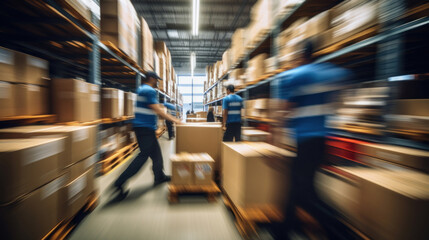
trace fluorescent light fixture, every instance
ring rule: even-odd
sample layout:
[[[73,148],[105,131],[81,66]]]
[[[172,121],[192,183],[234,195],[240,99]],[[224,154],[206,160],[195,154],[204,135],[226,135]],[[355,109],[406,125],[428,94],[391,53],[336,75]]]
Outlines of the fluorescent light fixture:
[[[191,55],[190,63],[191,65],[191,74],[193,77],[194,73],[194,70],[196,66],[196,57],[195,52],[192,52]]]
[[[198,35],[199,21],[199,16],[200,0],[193,0],[193,14],[192,29],[192,33],[195,37],[196,36]]]
[[[177,30],[167,30],[167,33],[170,38],[179,38],[179,34]]]

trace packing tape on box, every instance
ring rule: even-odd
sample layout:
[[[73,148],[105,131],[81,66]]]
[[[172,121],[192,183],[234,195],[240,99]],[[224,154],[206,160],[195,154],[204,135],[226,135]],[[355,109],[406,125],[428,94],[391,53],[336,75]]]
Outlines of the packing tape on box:
[[[40,68],[44,69],[48,69],[48,61],[38,58],[32,56],[28,56],[27,54],[27,60],[29,65]]]
[[[86,175],[82,175],[79,177],[69,185],[68,190],[68,200],[72,200],[74,197],[74,200],[78,198],[76,197],[75,197],[85,189],[87,182],[87,177]]]
[[[47,184],[43,189],[43,190],[41,194],[41,198],[42,200],[48,197],[54,193],[58,191],[62,188],[66,181],[66,175],[64,175]]]
[[[0,82],[0,99],[6,99],[10,97],[11,95],[11,90],[12,84],[4,82]]]
[[[0,63],[2,63],[12,65],[14,63],[14,59],[13,52],[9,50],[1,48],[0,49]]]
[[[34,147],[27,150],[28,157],[23,159],[22,165],[25,166],[51,156],[55,155],[64,151],[65,139],[58,139],[58,140]]]
[[[85,129],[80,129],[74,132],[73,133],[73,142],[77,142],[82,141],[88,139],[89,135],[89,129],[87,128],[83,128]]]

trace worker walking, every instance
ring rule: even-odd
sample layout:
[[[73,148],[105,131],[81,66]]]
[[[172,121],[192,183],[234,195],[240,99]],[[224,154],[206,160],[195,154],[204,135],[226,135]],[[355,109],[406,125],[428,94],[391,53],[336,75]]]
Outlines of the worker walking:
[[[243,101],[241,97],[235,94],[235,90],[234,85],[227,85],[227,96],[223,100],[223,106],[222,104],[223,112],[223,128],[225,131],[223,141],[232,141],[235,139],[236,142],[241,141],[241,110],[243,107]]]
[[[207,117],[207,122],[215,122],[214,113],[213,114],[214,110],[214,109],[213,107],[209,107]]]
[[[176,117],[176,106],[173,104],[175,103],[174,100],[170,103],[166,102],[165,101],[164,105],[167,109],[167,112],[171,115]],[[166,119],[165,122],[165,123],[167,127],[168,132],[169,140],[172,140],[175,136],[173,125],[173,122],[170,121]]]
[[[323,214],[320,209],[324,207],[323,203],[318,197],[315,191],[314,183],[314,179],[316,171],[322,162],[325,151],[325,139],[326,133],[325,120],[327,115],[334,113],[330,107],[331,96],[343,86],[349,75],[348,71],[329,63],[313,63],[313,42],[308,40],[302,43],[302,49],[301,56],[302,66],[290,71],[285,72],[279,75],[280,81],[280,97],[283,101],[283,109],[289,119],[287,125],[295,131],[297,143],[297,158],[292,162],[290,171],[291,175],[290,184],[291,182],[288,204],[285,211],[285,221],[283,226],[279,228],[277,239],[288,239],[288,234],[297,226],[297,219],[295,215],[296,206],[300,206],[318,220],[328,233],[330,239],[336,239],[328,228],[335,228],[339,223]]]
[[[157,128],[157,114],[161,117],[177,124],[180,124],[180,120],[166,113],[162,109],[162,105],[158,103],[156,88],[160,78],[155,72],[148,72],[137,92],[138,94],[135,111],[135,118],[133,121],[133,125],[140,151],[137,157],[131,162],[127,168],[114,183],[113,186],[114,192],[118,192],[120,197],[125,197],[128,191],[124,191],[124,185],[128,179],[135,175],[145,163],[149,157],[152,159],[153,165],[152,169],[154,174],[154,184],[155,186],[171,180],[170,176],[165,175],[164,170],[162,153],[155,132]]]

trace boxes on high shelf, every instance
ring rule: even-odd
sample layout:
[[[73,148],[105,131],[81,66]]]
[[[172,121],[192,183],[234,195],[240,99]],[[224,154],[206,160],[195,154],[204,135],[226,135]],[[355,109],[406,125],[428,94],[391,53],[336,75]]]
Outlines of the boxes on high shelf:
[[[245,46],[250,46],[254,44],[259,40],[261,35],[268,32],[272,25],[273,18],[272,11],[273,7],[272,5],[275,0],[258,0],[253,6],[251,10],[251,20],[249,24],[246,29],[245,42]]]
[[[15,93],[16,85],[11,83],[5,82],[0,81],[0,109],[1,109],[0,113],[0,117],[8,117],[17,115],[16,104],[16,97]]]
[[[0,139],[0,156],[2,168],[0,168],[0,188],[2,193],[0,197],[0,203],[5,204],[17,200],[17,198],[34,190],[59,176],[63,165],[62,163],[65,152],[64,151],[65,138],[52,138],[36,139]]]
[[[3,239],[41,239],[51,231],[59,222],[64,220],[59,218],[58,209],[59,211],[60,195],[61,187],[65,180],[65,176],[63,175],[40,187],[31,192],[27,192],[24,197],[8,204],[2,204],[0,207],[0,231]],[[23,226],[25,226],[25,230],[23,230]]]
[[[264,131],[258,130],[242,130],[242,140],[246,141],[255,142],[263,142],[268,141],[268,138],[272,135],[269,133]]]
[[[36,125],[32,126],[25,126],[2,129],[0,129],[0,139],[46,138],[54,135],[65,137],[64,143],[62,146],[64,153],[59,164],[59,167],[63,168],[90,156],[96,152],[96,132],[97,128],[95,125],[91,126],[69,126],[47,125]]]
[[[47,87],[29,84],[15,84],[15,108],[16,106],[15,113],[17,115],[35,115],[46,114],[49,112],[48,97],[49,99]]]
[[[140,64],[144,71],[153,71],[154,69],[153,46],[153,37],[151,32],[147,23],[143,17],[140,18],[141,26],[141,48],[142,52],[141,54],[142,58]]]
[[[181,153],[173,155],[171,158],[172,166],[172,179],[171,184],[176,185],[211,185],[213,180],[213,168],[214,160],[209,154],[205,153]]]
[[[245,29],[241,28],[237,28],[231,38],[231,54],[232,64],[236,64],[239,59],[243,56],[245,50],[244,45],[244,35]]]
[[[90,84],[78,79],[64,79],[56,78],[52,80],[52,92],[54,113],[56,114],[59,122],[77,121],[84,122],[99,119],[98,114],[99,102],[97,102],[97,90],[95,90],[94,84]]]
[[[279,36],[279,44],[280,48],[279,51],[279,62],[281,67],[286,67],[291,68],[295,67],[299,65],[299,55],[301,48],[300,44],[308,37],[308,33],[307,29],[308,25],[308,18],[301,18],[296,21],[288,28],[282,32]]]
[[[332,14],[330,10],[327,10],[313,17],[309,20],[308,19],[307,27],[306,31],[307,31],[306,35],[307,37],[311,37],[319,35],[330,29],[330,27],[332,19]]]
[[[247,208],[274,209],[281,212],[286,205],[288,199],[288,195],[290,171],[290,164],[295,155],[294,153],[285,150],[265,143],[258,142],[252,143],[224,143],[222,145],[222,184],[225,191],[235,205],[241,208]]]
[[[264,54],[260,54],[252,58],[248,63],[248,68],[246,69],[247,77],[246,82],[252,82],[263,76],[265,72],[265,60],[268,56],[267,54],[263,53]]]
[[[118,89],[112,88],[102,88],[102,97],[101,95],[102,103],[101,101],[102,109],[102,118],[118,118],[122,116],[120,113],[120,95],[122,95],[122,111],[123,109],[123,91]]]
[[[224,74],[230,69],[231,65],[231,51],[232,50],[228,49],[223,53],[222,57],[223,69],[224,70],[223,74]]]
[[[0,81],[13,82],[18,82],[15,71],[16,71],[15,65],[16,61],[16,59],[15,55],[16,55],[15,51],[5,48],[0,47]]]
[[[216,170],[220,170],[220,157],[222,137],[223,136],[222,127],[218,125],[189,125],[185,124],[176,126],[176,153],[184,152],[195,153],[207,152],[215,161],[214,168]]]
[[[90,167],[89,169],[82,173],[77,169],[72,169],[76,166],[72,166],[69,171],[67,175],[67,180],[64,184],[60,191],[59,198],[59,202],[58,215],[63,219],[67,219],[72,217],[82,209],[86,203],[89,196],[95,189],[95,176],[94,167]]]
[[[275,57],[271,57],[269,58],[268,58],[264,60],[265,72],[264,74],[267,74],[272,73],[277,70],[276,62],[277,58]]]
[[[129,92],[125,92],[124,107],[124,116],[134,116],[134,107],[136,100],[137,96],[135,93]]]
[[[95,84],[88,84],[90,88],[89,90],[90,92],[90,100],[88,103],[88,108],[89,108],[87,113],[89,116],[88,115],[88,120],[93,120],[100,119],[100,86]]]

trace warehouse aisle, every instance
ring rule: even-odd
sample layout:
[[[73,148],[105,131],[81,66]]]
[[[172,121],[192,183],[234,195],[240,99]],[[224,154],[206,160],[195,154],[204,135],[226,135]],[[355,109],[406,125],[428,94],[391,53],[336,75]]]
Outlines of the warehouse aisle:
[[[197,196],[182,198],[180,204],[170,205],[167,200],[167,184],[152,189],[153,179],[151,168],[151,162],[145,165],[141,172],[129,182],[130,194],[126,199],[118,203],[110,202],[111,197],[106,193],[106,189],[126,167],[130,161],[128,161],[107,175],[97,178],[100,189],[100,204],[90,215],[86,217],[72,234],[70,239],[74,240],[89,239],[136,239],[155,240],[168,239],[187,240],[194,239],[198,240],[211,239],[241,239],[235,227],[232,216],[224,206],[220,198],[216,203],[209,204],[204,197]],[[163,151],[166,173],[171,174],[171,169],[168,159],[175,146],[174,142],[166,139],[167,133],[159,140]]]

